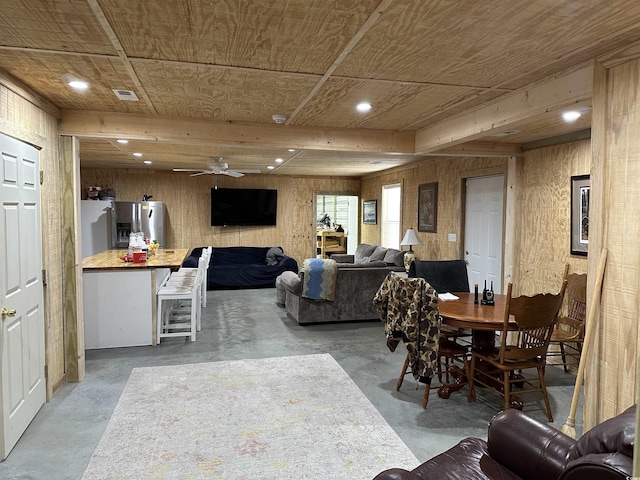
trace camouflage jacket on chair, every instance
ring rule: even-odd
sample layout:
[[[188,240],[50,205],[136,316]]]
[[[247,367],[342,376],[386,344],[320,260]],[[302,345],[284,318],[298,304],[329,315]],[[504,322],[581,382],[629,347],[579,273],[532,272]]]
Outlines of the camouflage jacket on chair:
[[[380,319],[385,323],[385,333],[389,350],[394,351],[401,339],[406,345],[409,357],[409,365],[415,379],[428,384],[435,370],[438,354],[438,341],[440,326],[437,292],[422,278],[403,278],[393,273],[389,273],[385,279],[374,297],[373,301]]]

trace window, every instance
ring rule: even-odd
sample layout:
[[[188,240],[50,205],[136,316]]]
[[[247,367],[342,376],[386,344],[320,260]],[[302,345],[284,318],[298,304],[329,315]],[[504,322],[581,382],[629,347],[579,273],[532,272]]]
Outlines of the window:
[[[327,215],[329,226],[332,227],[336,224],[341,224],[347,238],[347,253],[353,253],[357,247],[358,233],[358,197],[346,194],[342,195],[338,194],[316,194],[316,217],[319,221]]]
[[[382,195],[381,220],[381,247],[400,249],[399,245],[401,236],[400,228],[401,218],[401,184],[383,186]]]

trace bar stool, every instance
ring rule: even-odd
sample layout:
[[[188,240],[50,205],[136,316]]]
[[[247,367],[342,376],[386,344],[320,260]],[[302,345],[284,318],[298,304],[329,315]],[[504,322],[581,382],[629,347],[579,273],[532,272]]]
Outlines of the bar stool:
[[[196,332],[201,326],[201,285],[203,268],[198,268],[195,279],[187,278],[170,280],[157,291],[157,343],[159,344],[162,338],[182,336],[189,336],[191,341],[196,341]],[[181,305],[176,309],[174,303],[179,301]],[[203,264],[206,264],[206,259],[202,259]],[[185,308],[187,301],[189,306]]]

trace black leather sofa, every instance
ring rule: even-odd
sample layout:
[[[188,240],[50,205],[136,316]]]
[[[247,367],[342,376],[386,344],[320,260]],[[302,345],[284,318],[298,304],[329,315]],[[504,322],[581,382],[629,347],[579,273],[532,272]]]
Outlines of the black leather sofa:
[[[632,478],[632,461],[635,433],[635,405],[617,416],[604,422],[588,431],[577,441],[545,423],[538,422],[518,410],[511,409],[498,413],[489,425],[487,441],[476,438],[466,438],[447,451],[427,461],[412,471],[396,468],[385,471],[376,476],[374,480],[498,480],[624,480]]]
[[[212,254],[207,275],[207,290],[227,288],[250,288],[273,287],[278,276],[286,271],[298,272],[298,265],[295,259],[283,254],[281,247],[252,247],[239,246],[235,247],[213,247]],[[199,258],[204,247],[197,247],[192,250],[189,255],[183,262],[182,267],[197,267]]]

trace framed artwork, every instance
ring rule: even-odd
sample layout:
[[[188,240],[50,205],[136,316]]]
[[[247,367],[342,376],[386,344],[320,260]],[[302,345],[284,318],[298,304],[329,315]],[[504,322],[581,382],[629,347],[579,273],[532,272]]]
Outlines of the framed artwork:
[[[364,200],[363,203],[363,224],[370,224],[374,225],[377,224],[377,200]]]
[[[571,255],[578,255],[587,256],[588,252],[589,226],[590,188],[590,175],[571,176]]]
[[[418,206],[418,231],[425,232],[437,232],[437,208],[438,182],[434,183],[424,184],[419,186]]]

